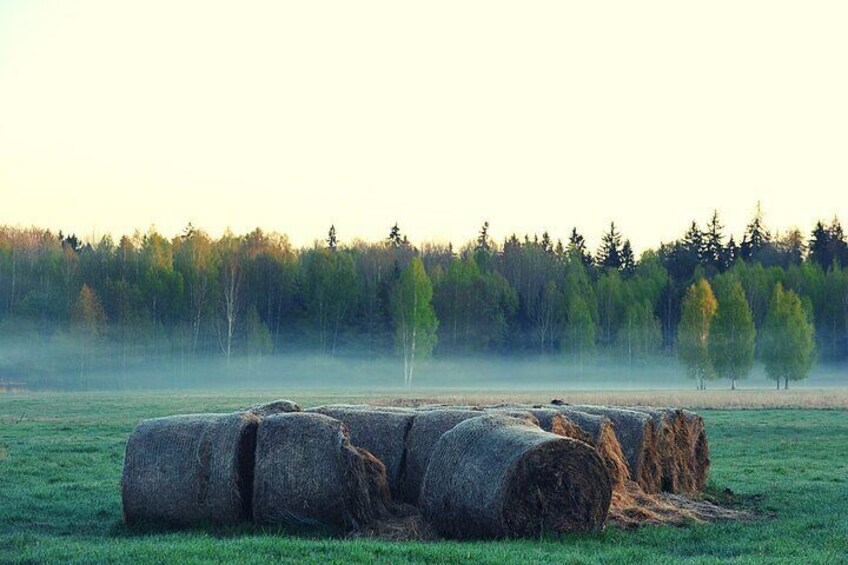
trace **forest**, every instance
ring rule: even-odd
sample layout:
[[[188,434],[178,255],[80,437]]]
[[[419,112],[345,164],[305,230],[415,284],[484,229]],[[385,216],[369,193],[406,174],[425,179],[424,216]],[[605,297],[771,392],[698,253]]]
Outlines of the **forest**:
[[[337,357],[403,359],[404,375],[411,384],[416,360],[428,357],[537,355],[568,358],[579,366],[601,354],[633,365],[664,356],[680,358],[697,381],[743,378],[756,357],[768,368],[785,348],[769,336],[796,323],[795,341],[808,324],[810,347],[796,369],[768,373],[779,382],[803,377],[810,364],[848,361],[848,245],[839,220],[820,221],[806,234],[796,229],[772,233],[758,208],[739,241],[725,233],[717,211],[703,225],[693,221],[682,237],[636,255],[628,239],[612,223],[594,250],[575,227],[567,241],[553,241],[549,235],[512,235],[496,243],[484,222],[476,239],[456,248],[449,244],[413,244],[396,223],[383,241],[342,240],[331,226],[325,240],[306,248],[294,248],[285,235],[257,229],[242,236],[227,232],[217,239],[191,225],[171,239],[155,231],[91,241],[43,228],[0,227],[0,381],[22,382],[34,387],[81,386],[89,375],[128,373],[156,359],[175,366],[196,359],[218,359],[225,367],[236,360],[259,360],[298,351]],[[739,359],[727,362],[735,343]]]

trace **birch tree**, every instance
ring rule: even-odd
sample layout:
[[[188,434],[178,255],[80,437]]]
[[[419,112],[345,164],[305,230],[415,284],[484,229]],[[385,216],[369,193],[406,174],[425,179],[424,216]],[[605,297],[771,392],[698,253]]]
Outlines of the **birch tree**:
[[[436,343],[438,322],[431,303],[433,291],[431,282],[419,257],[414,257],[402,273],[393,291],[391,299],[393,318],[395,329],[395,343],[403,358],[404,383],[408,387],[412,386],[415,363],[416,359],[426,358],[431,354]]]
[[[706,279],[702,279],[696,283],[690,286],[682,303],[682,314],[678,332],[678,352],[681,359],[686,366],[690,377],[694,378],[698,384],[698,389],[702,390],[706,388],[706,379],[711,378],[714,373],[708,350],[711,323],[717,308],[717,303],[709,283]]]

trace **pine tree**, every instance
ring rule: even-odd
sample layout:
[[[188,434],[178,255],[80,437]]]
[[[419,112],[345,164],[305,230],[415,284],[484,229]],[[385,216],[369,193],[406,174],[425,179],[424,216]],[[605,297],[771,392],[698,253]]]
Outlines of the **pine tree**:
[[[547,253],[553,253],[553,248],[550,236],[548,232],[544,231],[542,235],[541,244],[542,249]]]
[[[400,247],[404,245],[405,241],[405,236],[402,236],[400,229],[396,222],[391,229],[389,235],[387,239],[390,246],[395,247]]]
[[[488,252],[491,251],[491,245],[490,240],[488,234],[489,226],[489,222],[485,221],[482,226],[476,241],[476,249]]]
[[[776,283],[770,303],[768,313],[763,328],[762,355],[767,375],[778,383],[776,388],[780,389],[780,380],[784,379],[784,388],[788,390],[788,381],[806,379],[815,359],[814,328],[809,315],[805,310],[798,295],[790,290],[784,290],[782,284]]]
[[[598,252],[598,263],[603,267],[609,269],[620,269],[623,263],[621,252],[622,243],[621,239],[621,235],[616,229],[613,221],[610,225],[610,230],[602,236],[602,241],[601,246]]]
[[[838,218],[835,216],[828,228],[829,241],[831,249],[832,260],[838,261],[843,266],[848,266],[848,243],[846,243],[844,231]]]
[[[821,221],[817,221],[816,225],[813,230],[808,244],[809,254],[809,259],[819,264],[825,270],[831,267],[833,261],[833,257],[831,253],[830,234],[828,230]]]
[[[771,235],[764,223],[764,219],[761,204],[758,203],[754,217],[748,225],[746,229],[742,244],[740,247],[740,254],[744,260],[749,261],[757,258],[759,254],[771,241]]]
[[[635,272],[636,266],[636,262],[629,238],[624,241],[621,252],[621,259],[622,263],[621,268],[622,273],[626,276],[630,276]]]
[[[704,256],[704,238],[703,234],[695,222],[693,221],[683,238],[682,245],[682,249],[686,257],[686,261],[694,265],[701,264]]]
[[[724,270],[729,269],[733,266],[740,255],[740,250],[739,245],[737,245],[733,236],[731,236],[723,251],[722,262]]]
[[[717,303],[710,286],[706,279],[702,279],[696,283],[690,286],[685,296],[681,307],[682,311],[681,319],[678,329],[678,353],[682,361],[687,367],[688,374],[697,381],[699,389],[706,389],[705,380],[713,377],[714,372],[708,350],[710,331],[712,320],[717,308]]]
[[[567,248],[568,254],[578,257],[584,267],[588,269],[592,266],[593,260],[591,253],[588,252],[584,237],[577,232],[576,227],[572,229]]]
[[[702,263],[712,266],[715,270],[720,272],[724,270],[725,266],[724,260],[723,227],[720,222],[718,212],[714,211],[712,218],[707,225],[707,230],[703,233],[702,254]]]
[[[741,284],[737,279],[717,287],[718,309],[710,327],[709,342],[709,351],[712,364],[718,377],[730,379],[732,389],[736,389],[736,380],[746,378],[753,365],[756,334],[752,313]]]
[[[331,225],[328,234],[327,243],[328,249],[335,251],[337,248],[337,243],[336,229],[334,225]]]

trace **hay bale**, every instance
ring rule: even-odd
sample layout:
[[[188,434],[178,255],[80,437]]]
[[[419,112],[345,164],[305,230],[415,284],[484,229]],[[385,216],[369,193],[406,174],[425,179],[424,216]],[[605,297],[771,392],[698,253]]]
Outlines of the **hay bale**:
[[[399,499],[410,504],[418,504],[422,482],[431,456],[432,451],[439,439],[444,433],[463,421],[483,415],[483,411],[475,410],[459,410],[441,409],[416,413],[412,425],[406,437],[405,454],[405,460],[401,476],[399,492]]]
[[[297,412],[301,412],[301,407],[293,401],[285,399],[279,399],[270,402],[251,405],[242,409],[242,412],[249,412],[261,417],[265,417],[275,414]]]
[[[636,406],[623,408],[648,414],[653,419],[657,451],[661,469],[661,490],[674,493],[692,492],[692,483],[688,460],[690,456],[689,449],[688,431],[680,410],[671,408]]]
[[[286,525],[300,527],[319,527],[342,530],[355,529],[368,523],[380,512],[383,501],[372,500],[373,484],[380,481],[369,478],[369,474],[379,470],[372,460],[364,458],[361,451],[351,446],[346,428],[343,423],[322,414],[298,413],[271,415],[260,423],[257,435],[253,499],[253,516],[256,523]]]
[[[406,437],[413,423],[414,413],[389,411],[376,407],[363,408],[343,406],[325,406],[307,410],[323,414],[341,421],[348,427],[351,444],[363,448],[375,456],[385,465],[388,483],[392,493],[397,497],[400,491],[400,480],[405,461],[405,449]]]
[[[549,407],[531,406],[516,404],[501,404],[483,407],[488,411],[494,411],[508,413],[519,413],[524,409],[532,415],[543,430],[565,437],[569,437],[593,446],[609,472],[614,490],[622,490],[629,477],[628,465],[614,431],[611,421],[607,417],[571,410],[568,406],[556,405]]]
[[[697,414],[682,409],[638,406],[628,408],[650,414],[655,422],[657,438],[657,448],[662,464],[662,489],[667,492],[689,494],[697,493],[704,489],[709,467],[709,448],[702,418]]]
[[[706,486],[708,478],[710,463],[710,453],[708,440],[705,425],[702,417],[695,413],[687,410],[681,410],[681,416],[685,423],[688,430],[688,439],[691,456],[688,461],[692,479],[692,483],[694,491],[699,492],[703,491]]]
[[[400,499],[411,504],[418,504],[421,486],[430,458],[432,451],[442,434],[464,421],[481,415],[481,411],[439,410],[416,413],[407,436],[405,447],[405,463],[401,477],[399,493]]]
[[[611,484],[606,470],[593,449],[584,443],[547,432],[525,421],[498,414],[489,414],[464,421],[442,435],[434,449],[422,484],[421,507],[426,521],[442,535],[459,538],[491,538],[537,536],[545,532],[588,532],[602,529],[611,501]]]
[[[630,478],[628,464],[620,444],[615,433],[613,424],[608,418],[576,413],[561,414],[565,422],[553,429],[554,433],[582,441],[593,447],[603,463],[609,474],[614,491],[622,491],[625,487]],[[584,424],[589,421],[593,423],[592,428]]]
[[[649,494],[660,491],[662,474],[660,461],[656,449],[656,437],[653,420],[649,415],[637,411],[599,406],[577,405],[573,406],[556,406],[566,414],[573,412],[584,412],[590,414],[604,416],[612,422],[615,434],[628,464],[631,478],[635,481]]]
[[[143,421],[135,428],[127,443],[121,484],[124,520],[129,524],[140,522],[181,526],[205,523],[230,524],[249,519],[251,512],[251,495],[253,484],[254,454],[258,417],[248,414],[200,414],[174,416]]]

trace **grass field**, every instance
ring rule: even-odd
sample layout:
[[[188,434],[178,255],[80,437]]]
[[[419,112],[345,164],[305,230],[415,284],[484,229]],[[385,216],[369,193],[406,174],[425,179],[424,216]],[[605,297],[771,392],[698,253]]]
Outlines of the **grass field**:
[[[749,397],[749,406],[801,406],[817,408],[763,408],[756,410],[701,409],[708,428],[713,461],[709,489],[716,496],[728,488],[734,492],[737,503],[755,510],[760,518],[751,523],[721,523],[680,528],[650,527],[628,531],[612,528],[596,536],[493,542],[388,542],[358,539],[333,539],[287,535],[284,531],[249,527],[141,534],[122,526],[119,481],[125,442],[133,426],[141,419],[184,412],[228,411],[275,395],[267,393],[144,393],[32,394],[0,396],[0,562],[21,563],[56,562],[239,562],[394,563],[497,562],[546,563],[763,563],[848,563],[848,416],[845,391],[830,391],[819,395],[797,396],[790,402],[771,401],[791,396]],[[694,406],[707,405],[657,393],[650,396],[570,394],[571,401],[682,403]],[[362,395],[310,394],[290,396],[305,405],[344,400],[362,401]],[[745,406],[728,394],[725,403],[714,397],[712,406]],[[517,395],[526,400],[544,400],[548,395]],[[476,395],[452,393],[452,397],[465,399]]]

